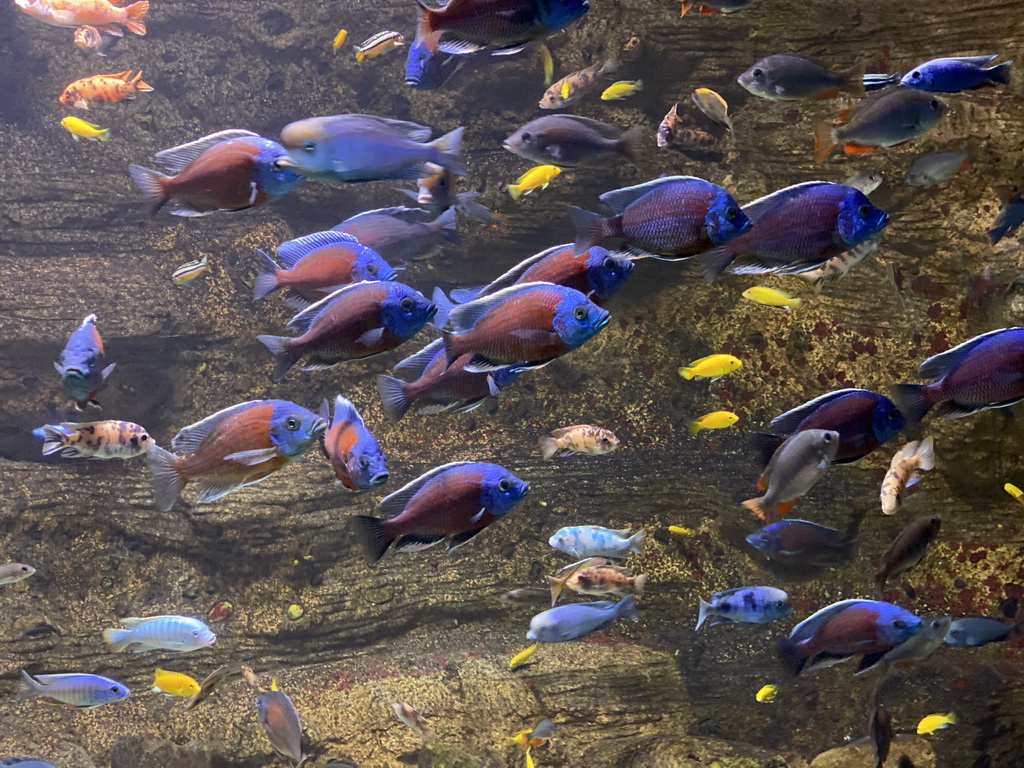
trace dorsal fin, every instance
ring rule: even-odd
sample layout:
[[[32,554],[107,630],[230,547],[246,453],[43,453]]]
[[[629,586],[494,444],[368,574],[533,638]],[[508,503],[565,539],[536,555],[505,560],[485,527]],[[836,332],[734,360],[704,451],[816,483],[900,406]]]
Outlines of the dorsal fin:
[[[486,314],[504,302],[520,294],[528,293],[539,286],[548,286],[552,284],[540,282],[533,282],[512,286],[465,304],[455,306],[449,316],[449,323],[456,333],[464,333],[470,329]]]
[[[935,381],[946,375],[951,367],[958,363],[974,349],[980,345],[990,340],[995,336],[1009,332],[1024,332],[1024,328],[1015,327],[999,329],[980,335],[946,351],[931,357],[924,361],[919,368],[919,375],[923,378]]]
[[[513,285],[533,266],[540,262],[553,253],[567,249],[573,249],[573,243],[554,246],[529,257],[513,267],[486,286],[476,295],[477,299],[490,295],[498,291]]]
[[[349,118],[356,118],[378,123],[390,129],[401,133],[411,140],[422,143],[430,141],[433,131],[431,128],[407,121],[404,121],[372,115],[362,114],[356,114],[345,115]]]
[[[231,406],[215,413],[196,423],[181,429],[172,440],[171,446],[174,451],[187,455],[195,453],[204,440],[215,427],[226,419],[234,415],[257,405],[269,402],[265,400],[253,400]]]
[[[350,217],[333,227],[332,231],[345,232],[348,226],[363,219],[375,216],[386,216],[415,223],[427,223],[433,220],[433,214],[425,209],[402,206],[394,206],[365,211]]]
[[[851,393],[867,392],[871,394],[868,390],[856,388],[848,388],[824,394],[774,418],[770,424],[772,431],[780,435],[787,436],[793,433],[797,428],[809,415],[827,402]]]
[[[329,422],[332,425],[342,422],[349,422],[357,425],[361,427],[365,426],[363,420],[359,412],[351,401],[339,394],[335,398],[333,420]]]
[[[440,354],[444,354],[444,342],[440,337],[415,354],[399,362],[394,368],[394,375],[406,382],[411,382],[419,379],[430,364]]]
[[[351,284],[340,288],[321,300],[316,302],[297,314],[287,323],[287,327],[295,330],[301,334],[306,332],[320,313],[330,304],[347,291],[354,291],[377,285],[379,281],[365,282]]]
[[[757,219],[776,207],[804,194],[809,190],[820,185],[839,186],[825,181],[807,181],[778,190],[742,206],[743,211],[751,221],[756,222]]]
[[[464,461],[447,463],[428,472],[381,500],[378,511],[384,517],[394,517],[403,511],[413,496],[417,493],[430,481],[456,467],[473,464],[476,462]]]
[[[596,131],[605,138],[614,140],[618,140],[622,135],[622,130],[617,127],[594,119],[581,116],[565,114],[556,115],[560,120],[571,121],[590,128]]]
[[[170,174],[177,174],[197,158],[212,147],[225,141],[240,138],[262,138],[257,134],[243,129],[229,129],[202,137],[191,142],[161,151],[154,155],[157,164]]]
[[[607,192],[600,196],[600,200],[611,208],[616,214],[620,214],[631,204],[641,197],[659,188],[676,184],[681,182],[696,181],[711,184],[705,180],[690,176],[663,176],[645,183]]]
[[[339,246],[358,243],[357,239],[353,236],[341,231],[328,230],[314,233],[282,243],[277,247],[277,254],[284,268],[291,269],[304,257],[321,248],[338,245]]]

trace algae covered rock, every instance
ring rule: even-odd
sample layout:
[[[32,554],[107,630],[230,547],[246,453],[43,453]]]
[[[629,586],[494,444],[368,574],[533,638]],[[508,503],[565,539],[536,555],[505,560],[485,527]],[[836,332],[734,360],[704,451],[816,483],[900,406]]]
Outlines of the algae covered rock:
[[[811,768],[874,768],[876,763],[872,744],[862,741],[829,750],[818,755],[811,761]],[[935,768],[937,764],[936,755],[929,740],[916,736],[901,735],[896,737],[892,743],[886,764],[891,765],[903,765],[904,756],[916,768]]]

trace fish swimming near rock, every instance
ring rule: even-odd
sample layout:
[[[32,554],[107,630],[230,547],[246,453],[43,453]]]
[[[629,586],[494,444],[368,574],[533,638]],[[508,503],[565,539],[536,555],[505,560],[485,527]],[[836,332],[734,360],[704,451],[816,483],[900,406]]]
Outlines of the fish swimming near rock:
[[[289,321],[288,327],[300,333],[298,337],[262,335],[256,337],[274,355],[275,367],[270,379],[281,382],[293,366],[305,359],[303,370],[325,369],[349,360],[364,359],[393,349],[412,337],[436,314],[437,307],[416,290],[398,281],[366,281],[345,286],[303,310]]]
[[[550,537],[549,544],[555,548],[578,559],[594,557],[625,558],[631,553],[642,554],[646,538],[643,528],[635,532],[630,529],[616,530],[594,525],[566,527],[562,528]]]
[[[29,578],[36,573],[36,569],[29,565],[21,563],[5,563],[0,566],[0,585],[7,585],[19,582]]]
[[[542,458],[548,462],[557,456],[565,457],[580,453],[592,455],[603,455],[615,451],[620,444],[618,439],[611,431],[604,428],[587,425],[576,425],[553,430],[550,436],[541,438],[540,443]]]
[[[578,100],[595,88],[602,78],[618,69],[619,63],[614,59],[609,59],[572,73],[562,78],[547,88],[539,103],[540,109],[560,109]]]
[[[698,88],[691,95],[691,100],[705,116],[714,122],[724,126],[728,129],[731,143],[735,141],[735,134],[733,124],[728,112],[728,103],[719,93],[707,88]]]
[[[100,30],[92,26],[83,26],[76,29],[74,35],[74,43],[80,50],[91,51],[95,51],[102,56],[106,55],[103,51],[104,38]],[[111,36],[107,39],[113,40],[115,36]]]
[[[824,475],[834,460],[838,451],[840,436],[838,432],[828,430],[811,429],[799,431],[787,438],[773,455],[757,484],[759,489],[766,491],[764,496],[742,502],[743,506],[750,510],[767,523],[775,513],[781,517],[787,515],[799,499],[811,490]]]
[[[373,249],[385,260],[403,263],[425,255],[436,249],[443,242],[458,242],[457,212],[459,208],[454,206],[445,210],[435,217],[425,209],[396,206],[387,208],[369,210],[351,217],[335,226],[331,230],[346,233],[356,238],[361,245]]]
[[[952,616],[923,618],[920,630],[911,638],[885,655],[884,659],[879,661],[879,665],[890,666],[896,664],[905,664],[926,659],[941,646],[952,622]],[[875,667],[871,666],[859,671],[855,675],[860,676],[865,674]]]
[[[212,269],[207,256],[203,256],[201,259],[186,263],[175,269],[171,275],[172,282],[177,285],[183,285],[194,280],[203,275],[211,273]]]
[[[931,92],[952,93],[1010,84],[1012,60],[993,66],[989,66],[999,55],[990,55],[940,58],[931,60],[915,67],[901,78],[900,84],[906,87]]]
[[[172,615],[165,615],[143,618],[126,618],[120,619],[123,629],[106,629],[103,633],[104,640],[113,652],[117,652],[131,649],[132,653],[139,653],[149,650],[162,650],[176,652],[188,652],[211,646],[216,640],[216,636],[203,621],[189,617]]]
[[[905,490],[919,482],[925,472],[931,471],[935,467],[933,440],[929,437],[919,441],[913,441],[903,446],[893,457],[881,486],[880,498],[883,514],[894,515],[901,506]]]
[[[736,588],[719,592],[712,595],[709,602],[699,598],[699,616],[695,629],[699,629],[708,619],[712,620],[711,626],[721,623],[728,623],[732,622],[754,624],[769,623],[788,616],[793,610],[786,592],[778,588],[762,586]]]
[[[801,299],[792,297],[780,291],[762,286],[754,286],[743,291],[742,297],[759,304],[763,306],[776,307],[786,310],[793,310],[798,308],[802,303]]]
[[[599,629],[618,619],[640,620],[636,610],[636,603],[634,595],[628,595],[617,603],[610,601],[601,601],[564,605],[549,609],[533,617],[527,636],[528,640],[544,643],[564,642],[576,639]]]
[[[613,595],[621,597],[631,593],[641,597],[648,577],[644,574],[635,575],[629,569],[613,565],[601,558],[590,558],[583,561],[584,567],[573,568],[565,577],[548,577],[552,592],[552,606],[556,603],[558,596],[566,587],[580,594],[599,596]]]
[[[166,512],[172,508],[187,484],[194,483],[199,487],[194,501],[201,503],[212,502],[242,487],[259,482],[306,453],[328,426],[323,419],[305,408],[284,400],[254,400],[228,407],[180,431],[172,441],[172,449],[186,455],[182,458],[154,445],[147,454],[147,463],[152,474],[157,507]]]
[[[71,134],[75,141],[82,139],[103,142],[108,141],[110,137],[110,128],[102,128],[98,125],[90,123],[73,116],[68,116],[61,119],[60,125]]]
[[[205,216],[220,211],[241,211],[256,207],[294,190],[303,180],[301,176],[280,164],[287,152],[280,144],[245,130],[229,129],[156,153],[155,160],[169,175],[137,165],[130,165],[129,170],[135,184],[142,191],[151,216],[167,205],[173,215],[185,217]]]
[[[537,189],[546,189],[554,178],[561,174],[561,169],[552,165],[543,165],[532,168],[518,178],[514,184],[509,184],[506,188],[513,200],[517,200]]]
[[[21,685],[16,700],[21,701],[36,697],[44,697],[67,706],[77,708],[90,708],[123,701],[131,694],[128,688],[122,684],[109,678],[92,674],[62,674],[30,675],[21,669]]]
[[[448,552],[466,543],[483,530],[500,519],[529,492],[530,486],[503,467],[488,462],[453,462],[433,469],[380,501],[379,511],[386,519],[363,515],[355,517],[356,533],[371,564],[377,562],[391,547],[400,552],[416,552],[446,541]]]
[[[330,462],[339,481],[347,488],[354,491],[367,490],[386,484],[389,476],[386,457],[377,440],[365,425],[361,416],[351,401],[339,395],[335,398],[333,422],[330,418],[330,403],[325,399],[320,411],[320,416],[331,425],[323,435],[324,452]]]
[[[715,411],[706,414],[688,423],[688,429],[691,435],[696,435],[700,432],[707,429],[723,429],[728,428],[736,424],[739,420],[739,416],[733,412],[727,411]]]
[[[922,718],[917,727],[917,733],[930,735],[935,733],[936,731],[945,729],[954,724],[957,724],[957,717],[952,711],[947,714],[932,714]]]
[[[562,168],[580,166],[601,166],[622,157],[634,163],[635,153],[643,134],[642,126],[634,126],[624,132],[616,127],[590,118],[564,114],[544,116],[527,123],[506,139],[503,146],[507,150],[519,156],[540,164],[551,164]]]
[[[77,410],[82,411],[88,405],[99,406],[95,399],[99,392],[106,388],[108,378],[115,368],[116,362],[103,367],[105,351],[102,339],[96,327],[97,317],[94,313],[84,317],[82,322],[72,333],[54,366],[61,378],[64,386],[75,400]]]
[[[355,48],[355,60],[359,62],[377,57],[404,44],[405,40],[404,36],[397,32],[391,31],[383,31],[372,36]]]
[[[911,521],[896,538],[882,556],[880,568],[875,576],[875,585],[879,595],[883,594],[887,581],[907,572],[913,568],[922,560],[941,529],[941,518],[936,515],[918,517]]]
[[[52,425],[46,425],[33,431],[34,435],[43,439],[42,455],[50,455],[57,453],[66,458],[117,459],[127,459],[146,454],[154,443],[147,431],[137,424],[121,421],[99,421],[78,423],[68,422]]]
[[[697,150],[708,149],[717,143],[718,139],[705,131],[690,127],[684,127],[678,115],[678,104],[674,104],[660,124],[656,136],[656,143],[659,148],[665,148],[677,143],[682,149],[691,150]]]
[[[738,78],[738,83],[751,94],[770,100],[780,100],[831,99],[845,93],[860,97],[865,95],[863,79],[865,67],[861,64],[841,72],[834,71],[818,59],[798,53],[789,52],[770,55],[755,63]]]
[[[1015,233],[1024,220],[1024,196],[1015,191],[1007,202],[1003,205],[993,226],[988,232],[990,242],[994,245],[998,244],[1006,235]]]
[[[518,746],[528,756],[531,748],[542,746],[552,740],[557,730],[556,724],[549,719],[544,718],[535,722],[533,727],[522,730],[515,735],[506,739],[506,744]]]
[[[66,87],[59,98],[60,103],[80,109],[88,109],[90,104],[103,103],[115,103],[136,98],[139,93],[153,92],[154,88],[143,81],[141,70],[133,78],[130,69],[116,74],[96,75],[74,81]]]
[[[132,3],[126,6],[118,6],[106,0],[15,0],[15,6],[27,14],[53,26],[64,27],[74,27],[91,26],[118,37],[123,35],[119,27],[123,27],[133,34],[142,36],[146,35],[146,18],[151,4],[146,0]]]
[[[610,100],[620,100],[633,95],[643,90],[643,85],[642,80],[637,80],[633,81],[619,81],[607,87],[602,93],[600,98],[605,101]]]
[[[952,622],[944,638],[945,644],[956,647],[965,647],[972,648],[981,647],[990,643],[1004,641],[1012,635],[1020,635],[1022,631],[1020,622],[1008,624],[997,619],[985,617],[967,617],[957,619]]]
[[[851,558],[856,544],[856,537],[849,533],[808,521],[796,519],[788,519],[769,524],[746,537],[746,542],[767,558],[778,561],[822,567],[839,565]]]
[[[680,17],[682,17],[689,11],[696,7],[701,15],[710,15],[731,14],[749,7],[754,0],[681,0],[682,5]]]
[[[392,707],[398,719],[418,736],[424,739],[432,738],[433,732],[426,718],[413,707],[405,702],[394,702]]]
[[[154,681],[151,692],[165,694],[169,696],[184,697],[192,697],[200,691],[200,685],[196,680],[185,674],[165,670],[158,668],[154,674]]]
[[[539,646],[539,642],[534,644],[521,651],[511,658],[509,662],[509,670],[512,671],[527,665],[535,654]]]

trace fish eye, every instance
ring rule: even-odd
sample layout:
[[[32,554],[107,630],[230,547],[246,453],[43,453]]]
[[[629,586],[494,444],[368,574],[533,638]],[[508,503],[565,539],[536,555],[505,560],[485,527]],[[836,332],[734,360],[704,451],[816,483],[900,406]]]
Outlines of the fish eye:
[[[415,303],[412,299],[407,297],[402,300],[400,304],[401,309],[405,312],[410,312],[415,308]]]
[[[110,693],[115,694],[119,694],[120,690],[118,686],[112,686],[110,689]]]
[[[371,264],[367,266],[367,273],[371,275],[377,274],[378,268],[376,264]]]
[[[940,108],[940,103],[936,98],[930,101],[929,105],[932,110],[938,111]]]
[[[29,569],[28,566],[22,566],[21,571],[24,572],[28,572]]]
[[[578,305],[575,309],[573,314],[575,319],[580,321],[584,320],[587,316],[588,312],[586,306],[582,305]]]
[[[731,206],[726,209],[725,216],[727,220],[732,221],[736,219],[739,215],[739,211],[735,206]]]
[[[831,442],[833,438],[831,434],[827,433],[826,433],[824,437],[824,441],[827,443]]]
[[[919,71],[915,71],[911,73],[911,78],[915,80],[920,80],[921,76],[921,72]]]
[[[898,619],[893,622],[893,627],[897,629],[902,629],[906,628],[906,622],[901,619]]]
[[[502,479],[498,484],[498,490],[503,493],[508,492],[511,488],[511,482],[507,479]]]
[[[858,207],[857,212],[860,217],[865,218],[870,214],[872,206],[864,204]]]
[[[271,165],[272,170],[275,172],[280,172],[284,170],[280,164],[280,160],[274,160]]]
[[[531,135],[529,132],[526,132],[522,133],[521,138],[524,141],[530,141],[531,137]]]
[[[365,456],[359,456],[359,464],[361,468],[366,469],[369,465],[369,459]]]
[[[315,151],[317,146],[315,141],[311,140],[304,141],[303,148],[306,153],[311,153]]]
[[[759,68],[755,68],[752,73],[753,77],[758,78],[762,78],[764,74],[762,70]]]
[[[604,268],[611,271],[615,270],[617,265],[613,257],[609,257],[605,259],[603,264]]]
[[[301,423],[299,419],[293,416],[292,417],[288,417],[285,423],[286,428],[291,431],[295,431],[299,429]]]

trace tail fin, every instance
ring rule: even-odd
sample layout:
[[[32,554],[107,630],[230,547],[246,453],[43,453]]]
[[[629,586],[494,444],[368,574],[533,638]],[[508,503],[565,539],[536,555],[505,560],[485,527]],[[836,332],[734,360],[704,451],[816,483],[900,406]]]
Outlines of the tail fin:
[[[864,82],[865,70],[863,63],[855,65],[844,72],[844,79],[843,90],[852,95],[859,97],[865,96],[865,86]]]
[[[679,375],[686,380],[692,380],[697,374],[693,372],[693,369],[689,367],[682,367],[678,369]]]
[[[644,130],[642,126],[637,125],[632,127],[622,134],[618,147],[618,151],[632,163],[638,166],[638,153],[643,137]]]
[[[681,12],[680,17],[686,16],[686,13],[696,6],[695,0],[681,0]]]
[[[935,467],[934,449],[932,437],[928,437],[921,441],[917,448],[916,454],[918,458],[918,469],[921,471],[931,471]]]
[[[561,593],[566,587],[568,579],[558,579],[558,578],[548,576],[547,580],[549,584],[551,592],[551,604],[553,608],[556,604]]]
[[[701,431],[702,427],[700,420],[693,420],[688,423],[688,430],[691,435],[697,435]]]
[[[16,701],[22,701],[36,696],[41,694],[43,686],[33,677],[23,670],[20,671],[20,687],[16,697]]]
[[[703,600],[703,598],[699,598],[699,612],[698,621],[694,630],[699,630],[702,625],[709,617],[713,615],[713,606],[709,603]]]
[[[794,676],[798,676],[807,662],[807,658],[800,653],[796,643],[788,638],[784,638],[779,641],[778,650],[779,656],[783,664]]]
[[[119,629],[109,628],[104,630],[103,637],[112,652],[118,652],[124,650],[128,645],[132,644],[132,631],[125,629]]]
[[[1011,60],[985,70],[989,77],[993,82],[1008,85],[1011,83],[1011,69],[1013,62]]]
[[[714,283],[725,271],[732,264],[734,257],[724,245],[703,253],[699,257],[703,274],[708,283]]]
[[[383,557],[393,540],[389,538],[384,528],[384,520],[371,516],[360,515],[354,517],[356,535],[364,549],[367,558],[368,564],[373,565]]]
[[[146,456],[147,465],[152,473],[154,490],[157,508],[163,512],[171,511],[186,483],[185,479],[181,475],[179,469],[182,459],[157,445],[152,445]]]
[[[134,182],[143,194],[149,209],[149,215],[153,216],[167,203],[169,199],[164,190],[164,183],[169,177],[156,171],[137,165],[129,165],[129,172]]]
[[[63,438],[69,434],[61,425],[45,425],[33,431],[33,435],[43,439],[42,454],[49,455],[56,453],[62,450],[64,446]]]
[[[103,142],[109,141],[110,137],[110,128],[105,128],[96,133],[95,137],[98,141]]]
[[[283,380],[289,371],[298,361],[299,357],[295,355],[291,348],[292,338],[269,335],[258,335],[257,340],[264,344],[275,358],[276,364],[270,379],[276,383]]]
[[[544,437],[540,439],[539,443],[543,459],[546,461],[552,460],[559,449],[556,439],[551,437]]]
[[[461,126],[431,142],[431,146],[438,152],[437,157],[431,160],[437,164],[447,169],[456,176],[466,176],[466,170],[458,155],[464,128]]]
[[[757,498],[749,499],[742,502],[742,506],[754,513],[758,518],[766,523],[766,524],[771,522],[763,507],[764,497],[759,497]]]
[[[147,32],[146,25],[146,17],[148,13],[150,4],[148,0],[143,0],[127,6],[123,9],[126,13],[127,17],[125,21],[121,22],[130,32],[140,36],[145,36]]]
[[[446,240],[458,243],[459,239],[457,223],[456,208],[453,206],[444,211],[433,223],[438,229]]]
[[[629,619],[633,621],[639,621],[640,618],[636,608],[636,598],[632,595],[628,595],[619,601],[616,607],[616,617],[622,619]]]
[[[647,578],[647,574],[640,574],[634,578],[633,583],[633,587],[637,595],[638,596],[642,596],[646,582]]]
[[[260,300],[278,288],[278,284],[276,274],[280,267],[269,255],[260,249],[256,249],[256,252],[260,258],[262,271],[257,277],[254,284],[254,300]]]
[[[447,323],[449,314],[453,310],[455,305],[449,299],[440,287],[435,287],[432,296],[432,302],[437,306],[437,311],[432,321],[433,325],[438,328],[443,328]]]
[[[837,142],[834,129],[831,123],[822,121],[815,124],[814,129],[814,160],[819,163],[824,162],[830,156],[837,146]]]
[[[151,86],[142,80],[142,73],[140,70],[129,83],[131,84],[137,92],[153,92],[155,89]]]
[[[628,551],[642,555],[646,540],[646,534],[644,529],[640,529],[628,539]]]
[[[571,205],[569,211],[570,217],[577,230],[577,235],[575,243],[574,254],[578,256],[603,240],[606,236],[606,219],[600,215]]]
[[[506,190],[514,201],[518,200],[523,194],[524,190],[523,186],[516,184],[510,184],[506,186]]]
[[[909,422],[919,422],[934,404],[928,394],[928,389],[926,385],[912,384],[895,384],[890,391],[892,399],[898,408]]]
[[[378,387],[382,401],[382,409],[386,417],[394,422],[398,422],[407,412],[412,404],[405,391],[406,382],[396,378],[384,375],[378,375]]]

